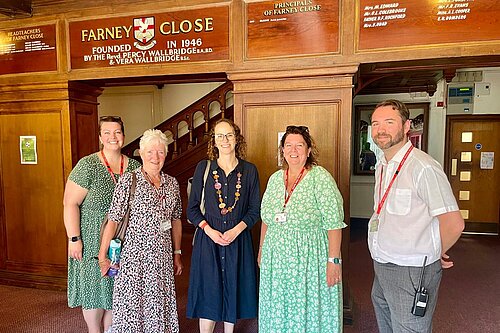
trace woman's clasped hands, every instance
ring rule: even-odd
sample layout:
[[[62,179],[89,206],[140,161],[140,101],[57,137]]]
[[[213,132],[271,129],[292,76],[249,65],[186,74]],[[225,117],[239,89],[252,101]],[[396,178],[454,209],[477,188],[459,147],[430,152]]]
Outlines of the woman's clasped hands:
[[[213,243],[215,243],[222,246],[227,246],[231,244],[238,236],[242,231],[239,227],[238,225],[231,229],[230,229],[223,233],[217,230],[212,228],[208,225],[202,230],[215,242]]]

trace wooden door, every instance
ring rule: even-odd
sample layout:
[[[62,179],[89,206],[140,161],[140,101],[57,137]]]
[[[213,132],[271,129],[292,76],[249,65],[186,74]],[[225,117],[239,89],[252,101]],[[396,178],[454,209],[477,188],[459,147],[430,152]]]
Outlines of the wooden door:
[[[499,233],[500,201],[500,163],[499,159],[500,151],[500,115],[477,115],[473,116],[447,116],[447,141],[445,167],[462,214],[466,223],[465,232]]]

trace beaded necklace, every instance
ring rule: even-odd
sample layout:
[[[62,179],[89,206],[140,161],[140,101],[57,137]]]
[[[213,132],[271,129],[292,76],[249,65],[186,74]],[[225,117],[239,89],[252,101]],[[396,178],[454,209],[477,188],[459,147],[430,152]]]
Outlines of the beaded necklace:
[[[240,196],[241,182],[241,178],[242,174],[239,172],[237,173],[237,177],[235,197],[234,202],[232,206],[228,207],[227,206],[222,197],[222,190],[221,192],[222,185],[218,182],[219,176],[216,169],[213,172],[213,177],[215,182],[214,187],[215,188],[219,198],[219,207],[221,210],[221,214],[224,215],[231,212],[235,207],[238,201]]]

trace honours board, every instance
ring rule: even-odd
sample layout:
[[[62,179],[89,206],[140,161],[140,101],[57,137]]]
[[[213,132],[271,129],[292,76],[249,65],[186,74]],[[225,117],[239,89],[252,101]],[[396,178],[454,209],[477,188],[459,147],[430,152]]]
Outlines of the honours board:
[[[412,46],[481,41],[500,40],[500,25],[498,17],[500,16],[500,0],[437,0],[433,1],[411,0],[392,1],[370,0],[359,0],[359,25],[358,50],[366,50]]]
[[[0,75],[5,74],[13,74],[33,72],[52,71],[57,70],[56,35],[56,25],[45,25],[43,26],[37,26],[0,31]]]
[[[280,56],[335,53],[339,51],[339,0],[307,0],[303,1],[270,1],[247,3],[247,48],[246,52],[247,58],[253,58],[276,57]]]

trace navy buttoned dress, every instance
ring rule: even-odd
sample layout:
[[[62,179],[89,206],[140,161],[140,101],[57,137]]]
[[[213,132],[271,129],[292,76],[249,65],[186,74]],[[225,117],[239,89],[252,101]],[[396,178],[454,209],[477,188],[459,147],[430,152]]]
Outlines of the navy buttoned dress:
[[[250,229],[260,219],[260,194],[258,173],[255,165],[240,159],[235,169],[227,175],[218,165],[216,161],[211,161],[210,170],[204,187],[203,181],[207,160],[202,161],[198,164],[193,178],[192,187],[187,210],[187,217],[196,227],[204,219],[213,228],[223,233],[232,228],[242,221],[248,226],[229,246],[221,246],[213,242],[202,229],[197,229],[192,252],[187,309],[187,318],[198,318],[235,323],[237,319],[255,318],[257,314],[257,298],[256,265]],[[222,197],[228,208],[234,203],[237,182],[238,178],[237,174],[241,172],[241,180],[240,199],[232,211],[223,216],[219,207],[219,197],[215,190],[214,170],[219,176],[218,180],[221,185]],[[200,210],[201,191],[205,191],[205,205],[206,211],[203,216]]]

